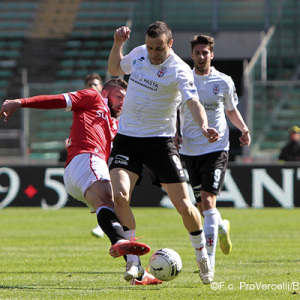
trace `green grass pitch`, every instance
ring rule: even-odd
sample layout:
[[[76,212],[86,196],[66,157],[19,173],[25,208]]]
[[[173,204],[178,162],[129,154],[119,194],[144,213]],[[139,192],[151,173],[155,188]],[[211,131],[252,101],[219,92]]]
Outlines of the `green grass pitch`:
[[[88,208],[65,208],[54,211],[46,211],[39,208],[4,208],[0,212],[0,299],[115,299],[119,300],[128,299],[190,299],[300,299],[300,209],[243,209],[223,208],[219,209],[223,217],[231,220],[231,236],[233,244],[233,252],[227,256],[223,255],[218,244],[216,259],[215,282],[210,285],[203,285],[196,271],[197,267],[193,250],[187,233],[184,228],[180,217],[174,209],[162,208],[133,208],[137,224],[137,236],[145,236],[140,240],[152,246],[150,253],[141,257],[143,266],[147,266],[148,261],[152,253],[159,248],[166,247],[176,250],[181,256],[183,263],[183,270],[176,279],[157,286],[131,286],[123,280],[125,263],[122,257],[114,259],[108,255],[110,244],[107,237],[100,239],[92,237],[91,230],[96,224],[96,216],[90,214]]]

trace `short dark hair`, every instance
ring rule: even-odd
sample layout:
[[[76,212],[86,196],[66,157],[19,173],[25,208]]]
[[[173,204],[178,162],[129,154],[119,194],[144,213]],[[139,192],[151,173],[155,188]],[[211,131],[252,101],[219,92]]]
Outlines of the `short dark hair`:
[[[215,46],[214,38],[206,35],[196,35],[198,36],[194,36],[194,38],[190,41],[192,52],[196,45],[201,44],[208,45],[210,48],[211,52],[213,52],[214,44]]]
[[[118,85],[125,90],[127,90],[128,83],[124,80],[120,78],[114,78],[109,80],[104,84],[103,89],[104,89],[108,91],[113,88],[117,85]]]
[[[163,34],[165,34],[169,43],[172,38],[172,32],[170,28],[165,22],[161,21],[157,21],[151,24],[150,24],[146,32],[146,36],[147,35],[151,38],[155,38]]]
[[[102,80],[99,74],[95,73],[91,73],[93,74],[88,74],[85,78],[85,84],[89,83],[88,82],[88,81],[96,79],[99,80],[99,81],[102,86]]]

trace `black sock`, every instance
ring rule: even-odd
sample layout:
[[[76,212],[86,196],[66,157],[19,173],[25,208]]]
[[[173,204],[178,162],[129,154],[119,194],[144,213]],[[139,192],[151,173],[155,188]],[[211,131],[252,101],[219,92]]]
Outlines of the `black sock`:
[[[119,240],[124,239],[126,238],[121,235],[120,229],[123,230],[123,229],[118,219],[113,210],[107,207],[102,207],[98,212],[97,217],[98,223],[101,228],[108,237],[113,245],[114,244]]]

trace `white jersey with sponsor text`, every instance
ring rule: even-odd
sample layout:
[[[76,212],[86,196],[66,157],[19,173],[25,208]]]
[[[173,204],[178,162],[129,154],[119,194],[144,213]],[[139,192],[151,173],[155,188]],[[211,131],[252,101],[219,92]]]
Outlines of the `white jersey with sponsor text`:
[[[213,127],[219,131],[220,135],[220,139],[214,143],[209,143],[207,138],[202,133],[197,125],[194,121],[187,105],[183,103],[181,107],[181,127],[183,139],[183,143],[179,153],[194,156],[218,151],[229,150],[229,130],[225,115],[225,109],[230,110],[235,109],[238,103],[238,98],[236,92],[234,83],[231,77],[218,71],[213,67],[211,67],[211,71],[209,75],[197,75],[193,69],[193,71],[195,84],[201,101],[207,113],[209,127]]]
[[[183,103],[190,98],[199,98],[194,83],[192,71],[188,65],[171,50],[170,55],[161,65],[154,65],[150,62],[145,44],[133,49],[129,54],[123,57],[120,64],[123,70],[126,74],[130,74],[129,82],[119,123],[118,133],[135,137],[156,137],[160,136],[169,137],[174,136],[176,131],[176,111],[182,100]]]

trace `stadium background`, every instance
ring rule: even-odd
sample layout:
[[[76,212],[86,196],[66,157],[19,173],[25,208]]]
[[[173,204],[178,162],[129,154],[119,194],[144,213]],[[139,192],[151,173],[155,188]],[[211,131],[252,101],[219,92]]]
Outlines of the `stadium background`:
[[[151,22],[160,19],[166,21],[173,30],[175,52],[191,65],[189,42],[193,35],[203,33],[214,36],[216,41],[214,67],[230,75],[235,82],[240,102],[239,108],[251,129],[253,141],[250,147],[241,149],[238,142],[238,132],[231,126],[231,142],[229,174],[220,198],[220,206],[251,207],[276,206],[289,207],[300,206],[300,163],[284,164],[277,159],[280,149],[288,140],[288,127],[296,125],[300,126],[299,116],[300,102],[300,3],[296,0],[239,0],[201,0],[184,2],[179,0],[102,1],[82,0],[22,0],[10,1],[0,0],[0,100],[10,99],[41,94],[54,94],[84,88],[84,75],[93,72],[99,73],[104,81],[110,78],[106,70],[108,55],[113,42],[113,31],[124,24],[132,28],[132,34],[124,52],[144,42],[144,31]],[[68,136],[73,114],[59,111],[23,110],[15,114],[6,125],[0,121],[0,207],[41,205],[45,208],[51,206],[78,205],[71,199],[68,203],[62,185],[62,166],[57,163],[59,153],[64,147],[64,140]],[[164,192],[151,186],[145,172],[145,179],[142,186],[136,188],[133,202],[134,206],[169,205],[164,202]]]

